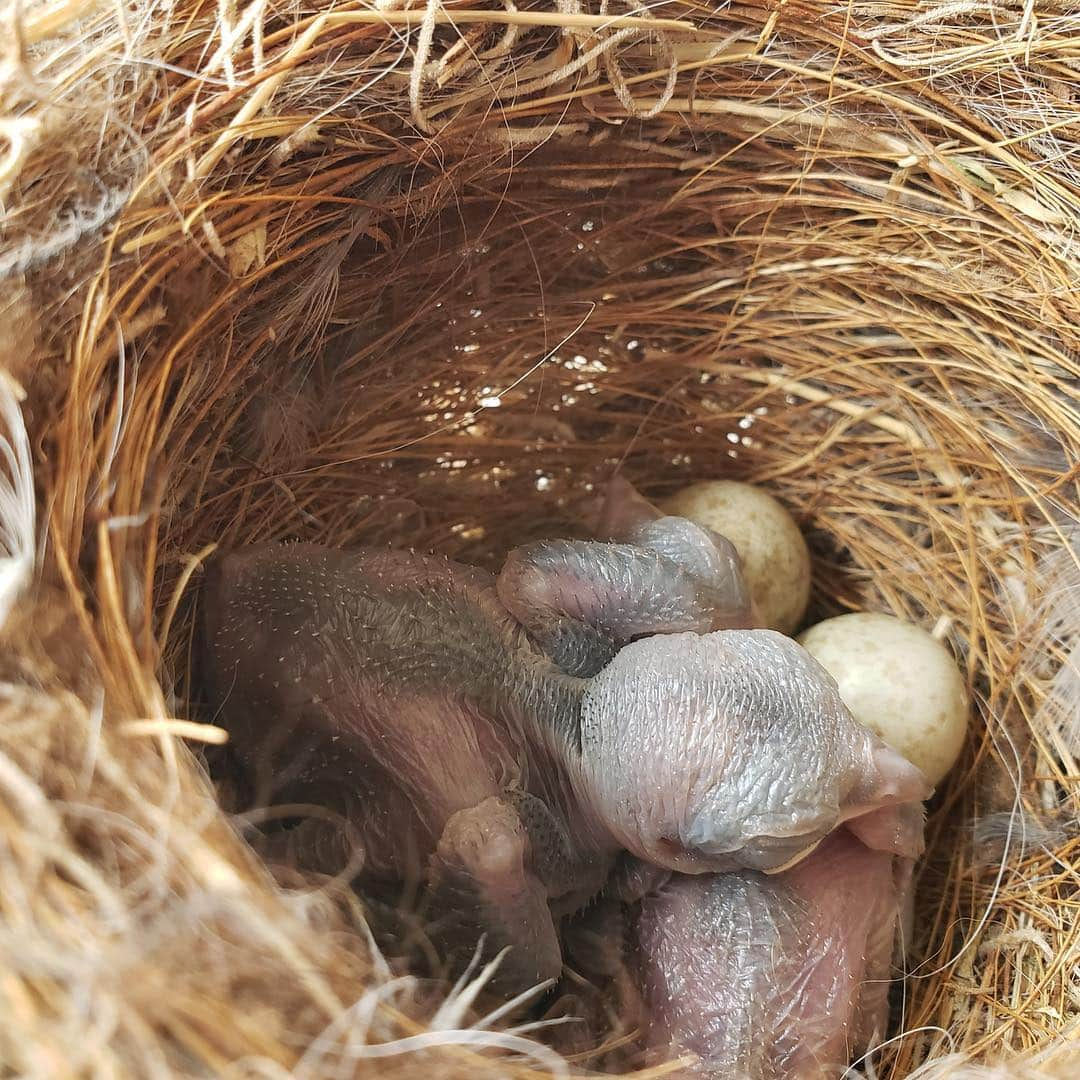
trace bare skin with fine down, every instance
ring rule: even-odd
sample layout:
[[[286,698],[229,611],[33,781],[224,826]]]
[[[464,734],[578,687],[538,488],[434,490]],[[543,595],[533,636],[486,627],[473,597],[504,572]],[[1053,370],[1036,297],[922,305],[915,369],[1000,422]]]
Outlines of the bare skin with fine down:
[[[699,1058],[691,1073],[710,1080],[823,1080],[840,1075],[851,1061],[884,1033],[894,944],[911,862],[867,846],[846,830],[839,829],[794,868],[773,877],[750,871],[722,875],[676,876],[642,903],[635,927],[638,973],[648,1012],[649,1041],[665,1059],[688,1051]]]
[[[504,986],[522,988],[561,972],[558,921],[597,894],[621,851],[664,870],[696,873],[745,867],[776,868],[803,853],[841,821],[919,796],[922,777],[850,718],[829,676],[793,642],[769,631],[715,629],[746,622],[745,593],[731,577],[733,564],[709,535],[680,519],[660,519],[619,544],[553,540],[514,551],[499,576],[441,559],[372,549],[343,552],[307,545],[254,547],[222,558],[210,571],[204,592],[203,666],[210,695],[263,801],[320,803],[343,812],[361,833],[369,880],[399,880],[415,872],[427,879],[439,910],[457,913],[456,934],[466,950],[484,933],[489,953],[513,946],[502,970]]]

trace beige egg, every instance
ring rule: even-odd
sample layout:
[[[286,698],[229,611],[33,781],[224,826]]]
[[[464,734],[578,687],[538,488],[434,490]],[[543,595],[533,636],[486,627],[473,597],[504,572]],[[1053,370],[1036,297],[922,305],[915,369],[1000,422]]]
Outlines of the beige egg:
[[[797,639],[837,681],[842,698],[859,722],[872,730],[924,772],[931,784],[937,784],[954,765],[965,741],[969,707],[964,681],[955,661],[946,647],[922,628],[881,613],[854,613],[825,620],[807,630]]]
[[[666,513],[685,517],[726,537],[736,548],[742,561],[745,578],[763,625],[786,634],[791,634],[804,617],[810,593],[810,556],[801,532],[788,511],[770,494],[752,485],[734,481],[707,481],[692,485],[675,494],[662,506]]]

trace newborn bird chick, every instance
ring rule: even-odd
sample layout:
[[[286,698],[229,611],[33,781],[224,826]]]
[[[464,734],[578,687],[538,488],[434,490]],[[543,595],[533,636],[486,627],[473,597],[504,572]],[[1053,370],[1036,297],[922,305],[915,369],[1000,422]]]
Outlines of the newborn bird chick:
[[[467,950],[485,933],[488,953],[514,946],[500,970],[505,991],[558,976],[562,961],[556,923],[599,891],[620,849],[665,869],[692,872],[783,864],[825,835],[837,821],[920,796],[922,777],[852,720],[829,677],[797,644],[770,631],[700,632],[723,620],[730,568],[708,536],[680,519],[666,519],[635,544],[543,543],[514,551],[500,577],[440,558],[377,550],[335,551],[311,545],[261,545],[220,558],[209,570],[203,596],[203,677],[236,753],[267,801],[317,803],[343,813],[359,830],[366,858],[363,874],[374,883],[426,876],[438,911],[459,913],[458,938]],[[678,532],[677,557],[664,545]],[[661,630],[669,636],[629,639]]]
[[[724,875],[678,876],[641,904],[636,930],[642,988],[650,1014],[649,1043],[667,1059],[687,1051],[699,1058],[690,1074],[720,1080],[816,1080],[836,1077],[885,1029],[892,954],[902,900],[912,863],[866,846],[846,830],[839,829],[799,865],[775,877],[748,871]]]

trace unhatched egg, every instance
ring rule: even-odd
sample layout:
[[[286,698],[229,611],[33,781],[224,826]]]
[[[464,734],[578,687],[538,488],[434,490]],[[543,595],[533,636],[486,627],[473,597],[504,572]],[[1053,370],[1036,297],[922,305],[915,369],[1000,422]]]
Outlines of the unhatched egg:
[[[763,625],[789,635],[800,623],[805,613],[810,591],[810,556],[801,532],[789,512],[770,494],[750,484],[726,480],[700,482],[683,489],[666,502],[663,508],[666,513],[685,517],[726,537],[736,548],[742,562],[745,579]]]
[[[871,729],[923,771],[931,784],[937,784],[954,764],[963,745],[967,726],[968,702],[964,682],[955,661],[945,646],[922,628],[881,613],[855,613],[828,619],[808,629],[797,639],[837,681],[842,698],[859,722]]]

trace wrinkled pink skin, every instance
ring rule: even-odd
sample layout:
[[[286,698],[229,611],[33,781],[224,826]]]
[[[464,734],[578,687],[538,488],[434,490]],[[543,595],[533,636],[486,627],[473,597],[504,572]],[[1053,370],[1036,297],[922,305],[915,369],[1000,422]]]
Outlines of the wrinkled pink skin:
[[[691,1075],[727,1080],[813,1080],[836,1077],[885,1030],[892,955],[911,861],[870,849],[845,829],[838,829],[798,866],[772,877],[750,871],[723,875],[677,876],[642,903],[636,926],[639,971],[649,1017],[648,1041],[665,1061],[685,1053],[698,1056]]]
[[[661,533],[659,547],[684,566],[694,566],[703,548],[715,553],[715,562],[709,567],[713,580],[725,582],[725,590],[715,603],[715,615],[707,629],[747,629],[760,625],[760,620],[744,582],[738,553],[729,541],[708,529],[686,522],[690,536],[667,524],[673,521],[640,494],[626,479],[617,474],[609,481],[589,523],[594,534],[602,538],[646,538],[655,532]],[[875,740],[874,763],[870,773],[895,778],[890,795],[884,795],[885,788],[876,785],[873,795],[854,800],[838,817],[870,847],[914,859],[923,849],[923,814],[921,800],[930,796],[929,786],[913,777],[919,771],[880,740]],[[712,543],[701,543],[702,535]]]
[[[852,817],[791,868],[770,876],[748,869],[731,874],[668,875],[643,863],[624,862],[609,884],[608,894],[630,900],[645,897],[633,921],[634,963],[648,1041],[659,1061],[689,1053],[699,1058],[691,1074],[721,1080],[812,1080],[837,1076],[885,1030],[891,967],[897,936],[909,929],[911,870],[923,847],[923,807],[916,797]],[[617,478],[609,488],[595,527],[600,534],[632,531],[661,515],[627,483]]]
[[[225,556],[209,568],[203,594],[202,668],[211,704],[230,735],[230,747],[249,772],[257,801],[330,805],[358,830],[368,880],[425,878],[467,952],[485,934],[489,953],[512,946],[502,971],[508,991],[559,975],[562,966],[557,923],[597,893],[621,850],[665,870],[689,873],[783,865],[825,835],[839,821],[883,812],[925,794],[924,777],[853,721],[828,675],[797,644],[770,631],[713,628],[747,621],[746,596],[732,547],[682,519],[654,516],[625,527],[625,543],[548,540],[513,551],[499,576],[443,559],[383,550],[334,551],[312,545],[263,545]],[[335,830],[317,830],[302,845],[330,864],[343,863]]]
[[[669,517],[648,501],[622,476],[616,475],[608,483],[594,511],[583,515],[595,536],[602,540],[613,540],[631,543],[648,543],[653,549],[662,551],[683,566],[700,568],[719,587],[710,600],[712,619],[701,631],[725,629],[749,629],[761,625],[742,575],[741,561],[733,544],[718,533],[686,520]],[[672,527],[677,520],[682,526]]]

